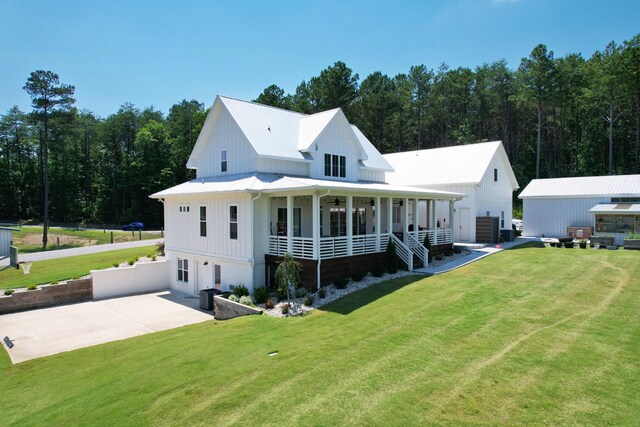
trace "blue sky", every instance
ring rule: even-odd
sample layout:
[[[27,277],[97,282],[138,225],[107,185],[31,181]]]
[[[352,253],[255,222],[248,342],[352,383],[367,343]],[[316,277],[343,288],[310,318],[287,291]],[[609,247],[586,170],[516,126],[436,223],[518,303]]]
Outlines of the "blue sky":
[[[0,0],[0,115],[16,104],[25,111],[30,110],[30,100],[22,88],[31,71],[39,69],[51,70],[59,74],[62,82],[76,85],[77,107],[90,110],[103,117],[115,112],[126,101],[143,108],[152,105],[166,114],[173,104],[184,99],[195,99],[209,106],[217,93],[248,100],[253,99],[267,86],[274,83],[291,93],[302,79],[307,80],[338,60],[342,60],[363,78],[377,70],[392,76],[409,70],[409,66],[422,64],[435,69],[444,62],[453,67],[474,66],[504,58],[512,69],[539,43],[544,43],[559,56],[577,51],[587,57],[613,40],[619,43],[640,32],[640,0],[580,1],[553,0],[347,1],[218,1],[176,0],[134,1]]]

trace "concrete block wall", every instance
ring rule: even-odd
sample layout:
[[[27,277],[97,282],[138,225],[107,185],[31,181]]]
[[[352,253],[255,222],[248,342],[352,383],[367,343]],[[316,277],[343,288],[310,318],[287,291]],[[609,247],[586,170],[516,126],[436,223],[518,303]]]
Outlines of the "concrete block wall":
[[[102,299],[130,295],[152,292],[168,289],[169,285],[169,273],[167,260],[144,263],[137,263],[129,267],[124,267],[102,270],[94,270],[90,272],[93,280],[93,299]]]
[[[91,277],[86,279],[70,280],[66,284],[52,285],[42,285],[39,289],[31,291],[22,291],[16,292],[9,296],[4,296],[0,297],[0,314],[27,310],[52,306],[56,305],[73,303],[85,301],[89,301],[93,299],[92,281]]]

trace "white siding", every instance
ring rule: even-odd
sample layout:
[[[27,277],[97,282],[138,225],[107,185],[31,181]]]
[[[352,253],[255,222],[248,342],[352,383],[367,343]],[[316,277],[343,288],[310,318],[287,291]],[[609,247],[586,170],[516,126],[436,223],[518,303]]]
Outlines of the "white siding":
[[[358,171],[358,181],[381,182],[385,182],[385,172],[366,169],[360,168]]]
[[[566,235],[568,226],[594,226],[594,215],[588,212],[593,206],[599,203],[610,202],[610,197],[595,197],[591,198],[560,198],[538,199],[523,199],[523,236],[529,236],[562,237]]]
[[[310,177],[320,179],[337,179],[345,181],[356,181],[358,178],[358,162],[361,149],[359,143],[355,137],[351,128],[346,121],[338,120],[332,120],[322,132],[313,145],[318,150],[313,149],[310,153],[313,158],[313,162],[310,169]],[[346,157],[346,178],[326,177],[324,174],[324,153],[338,155]]]
[[[512,202],[513,192],[510,180],[507,174],[505,165],[498,153],[495,153],[493,158],[482,179],[480,186],[475,191],[476,208],[477,216],[486,216],[486,211],[490,211],[490,216],[496,216],[500,218],[503,210],[505,220],[503,229],[512,229]],[[498,181],[494,183],[494,169],[498,169]]]
[[[229,175],[254,172],[257,170],[257,155],[244,135],[229,113],[223,108],[219,108],[213,115],[214,124],[211,133],[207,135],[207,144],[203,146],[202,150],[196,161],[197,172],[196,173],[197,178],[206,177]],[[222,149],[227,151],[227,172],[221,172],[220,158]]]
[[[257,162],[257,171],[264,173],[271,173],[287,175],[302,176],[309,177],[309,172],[310,164],[305,162],[298,162],[264,158],[259,158]]]

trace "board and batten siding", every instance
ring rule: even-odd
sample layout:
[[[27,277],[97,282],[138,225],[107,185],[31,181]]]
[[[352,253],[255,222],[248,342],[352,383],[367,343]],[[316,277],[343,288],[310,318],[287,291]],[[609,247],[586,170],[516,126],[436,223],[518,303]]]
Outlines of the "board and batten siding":
[[[310,168],[310,177],[317,179],[335,179],[343,181],[357,181],[358,177],[359,158],[361,147],[354,134],[349,124],[345,121],[334,119],[328,124],[315,141],[309,154],[314,158]],[[346,178],[329,177],[325,176],[324,171],[324,154],[329,154],[342,156],[346,156]]]
[[[213,130],[208,136],[209,139],[203,148],[197,159],[196,169],[196,177],[199,178],[231,175],[245,173],[249,173],[257,171],[257,154],[233,118],[226,109],[222,108],[216,110],[213,117],[214,121]],[[227,156],[227,172],[221,172],[221,154],[222,150],[226,150]]]
[[[358,168],[358,181],[379,182],[385,182],[385,171],[380,171],[372,170],[364,168]]]
[[[257,171],[263,173],[268,173],[298,176],[308,176],[309,174],[310,163],[297,161],[288,161],[276,159],[264,158],[258,158],[257,163]]]
[[[12,238],[12,230],[0,229],[0,257],[6,257],[10,255],[10,249]]]
[[[529,198],[523,199],[523,235],[530,237],[563,237],[567,235],[567,227],[572,226],[594,226],[595,220],[594,215],[588,212],[598,203],[607,203],[611,201],[611,197],[591,197],[589,198]]]

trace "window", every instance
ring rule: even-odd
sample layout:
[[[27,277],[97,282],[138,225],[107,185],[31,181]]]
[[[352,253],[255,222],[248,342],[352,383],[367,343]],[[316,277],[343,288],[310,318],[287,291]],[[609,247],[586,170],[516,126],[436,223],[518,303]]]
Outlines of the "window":
[[[190,212],[189,211],[189,206],[187,205],[180,205],[179,208],[179,212],[184,213]]]
[[[366,234],[366,208],[352,208],[352,235],[362,235]]]
[[[330,237],[342,236],[346,236],[346,208],[330,208]]]
[[[177,281],[187,283],[188,281],[188,260],[186,259],[182,259],[178,258],[177,273]]]
[[[206,211],[206,206],[200,206],[200,235],[201,237],[205,237],[207,236],[207,232]]]
[[[486,211],[486,217],[490,217],[491,215],[490,216],[490,211]]]
[[[498,180],[498,169],[496,168],[494,168],[494,182],[497,182]]]
[[[227,150],[225,149],[226,150],[221,150],[221,157],[220,155],[221,161],[221,172],[227,172]]]
[[[346,157],[333,154],[325,154],[324,157],[324,176],[342,177],[342,178],[346,177]]]
[[[229,208],[229,238],[233,240],[238,240],[238,209],[237,205],[231,205]]]
[[[395,205],[393,206],[392,207],[392,220],[393,224],[400,224],[401,222],[401,206]]]
[[[221,290],[221,266],[217,264],[215,265],[214,266],[214,287],[217,289]]]
[[[505,212],[503,211],[501,211],[501,223],[500,228],[503,229],[504,229],[505,217]]]

